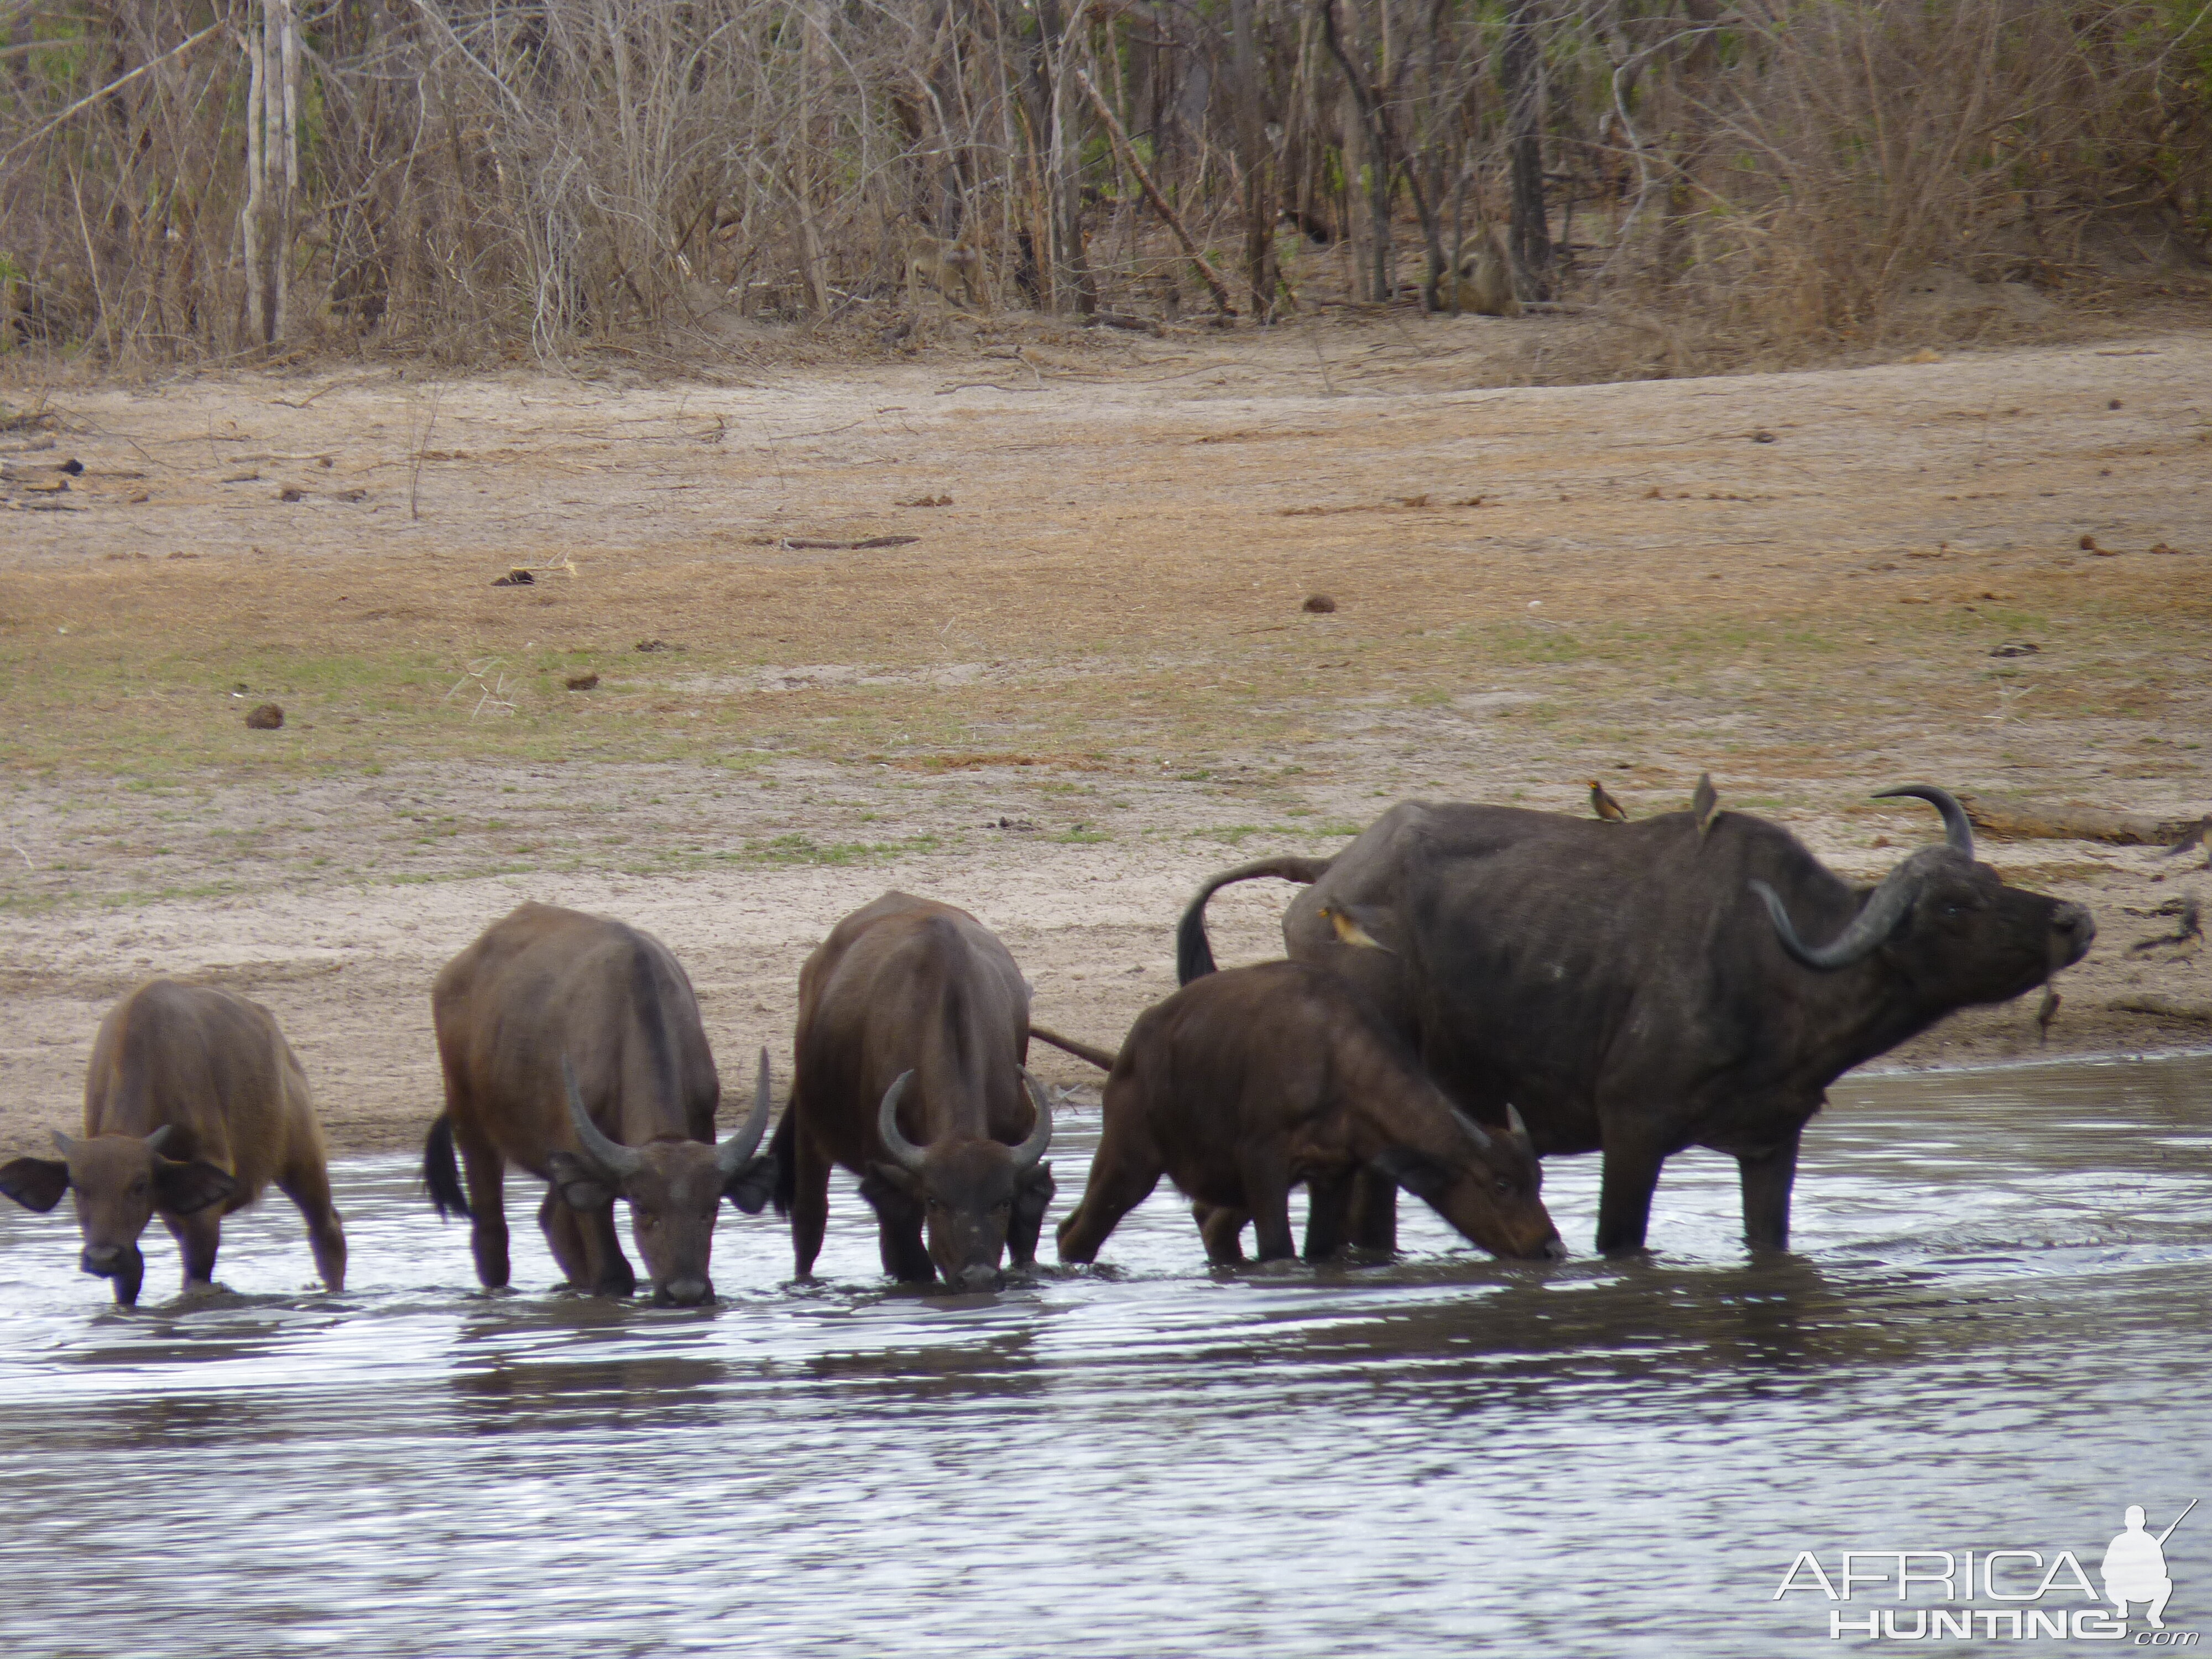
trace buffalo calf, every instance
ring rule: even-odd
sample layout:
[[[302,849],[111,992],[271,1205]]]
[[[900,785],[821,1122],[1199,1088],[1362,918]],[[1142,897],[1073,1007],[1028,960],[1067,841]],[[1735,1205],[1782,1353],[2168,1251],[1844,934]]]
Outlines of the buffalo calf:
[[[801,969],[793,1097],[775,1139],[778,1210],[791,1216],[797,1275],[810,1274],[826,1228],[829,1176],[833,1163],[854,1173],[878,1216],[883,1267],[898,1279],[975,1290],[997,1284],[1002,1252],[1018,1266],[1030,1264],[1054,1182],[1044,1156],[1053,1131],[1048,1103],[1024,1068],[1029,1034],[1027,987],[1006,945],[968,913],[895,890],[843,919]]]
[[[20,1158],[0,1167],[0,1191],[34,1211],[50,1212],[66,1191],[74,1193],[86,1273],[110,1279],[118,1304],[136,1304],[145,1267],[137,1240],[157,1215],[179,1245],[185,1292],[211,1285],[223,1216],[252,1203],[272,1178],[303,1213],[319,1277],[330,1291],[343,1290],[347,1251],[341,1220],[331,1200],[325,1146],[305,1074],[268,1010],[231,991],[156,980],[136,988],[109,1012],[99,1028],[87,1079],[83,1139],[53,1133],[61,1159]]]
[[[1352,1178],[1371,1166],[1424,1199],[1469,1241],[1501,1257],[1557,1257],[1565,1251],[1540,1196],[1540,1167],[1521,1130],[1487,1131],[1458,1113],[1344,981],[1306,964],[1280,961],[1206,975],[1143,1013],[1124,1041],[1104,1090],[1103,1135],[1081,1205],[1058,1228],[1060,1259],[1088,1263],[1123,1216],[1151,1193],[1164,1172],[1192,1200],[1210,1260],[1241,1261],[1240,1232],[1249,1218],[1261,1261],[1292,1255],[1288,1190],[1303,1181],[1310,1189],[1309,1259],[1329,1255],[1340,1247]]]
[[[433,1011],[447,1103],[425,1144],[424,1179],[436,1208],[471,1216],[477,1275],[486,1286],[503,1286],[510,1275],[502,1181],[509,1162],[549,1182],[538,1219],[556,1260],[575,1288],[628,1296],[637,1284],[613,1226],[614,1200],[630,1202],[635,1239],[657,1300],[690,1306],[713,1297],[708,1272],[714,1222],[724,1196],[750,1213],[765,1206],[771,1182],[763,1161],[752,1157],[768,1121],[770,1078],[763,1050],[755,1099],[745,1125],[718,1146],[713,1138],[720,1083],[688,977],[660,941],[616,921],[528,902],[495,924],[441,971],[433,988]],[[465,1192],[453,1160],[456,1147],[467,1172]]]

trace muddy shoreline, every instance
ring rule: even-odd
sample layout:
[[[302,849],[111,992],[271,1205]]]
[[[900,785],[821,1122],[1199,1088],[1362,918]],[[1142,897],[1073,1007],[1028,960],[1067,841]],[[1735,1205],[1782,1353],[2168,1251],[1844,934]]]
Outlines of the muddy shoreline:
[[[1837,870],[1869,881],[1936,832],[1923,805],[1868,799],[1899,781],[2163,821],[2212,809],[2212,332],[1980,353],[1814,373],[1553,388],[1498,383],[1499,323],[1474,318],[1409,331],[1387,321],[1255,337],[1030,348],[1002,384],[946,379],[942,364],[795,370],[755,386],[579,381],[526,374],[428,384],[388,368],[71,389],[4,445],[83,463],[64,488],[0,501],[0,650],[9,743],[0,791],[0,1154],[76,1123],[93,1028],[113,999],[149,975],[219,978],[274,1008],[304,1060],[337,1150],[410,1147],[438,1106],[427,989],[440,963],[525,897],[609,913],[660,933],[690,969],[725,1072],[764,1042],[785,1085],[798,965],[838,917],[893,885],[963,904],[1002,933],[1035,984],[1040,1020],[1105,1046],[1172,986],[1172,925],[1205,875],[1266,852],[1328,853],[1399,798],[1491,801],[1582,813],[1596,776],[1637,816],[1680,808],[1710,770],[1727,806],[1782,822]],[[1987,836],[1982,854],[2012,881],[2088,905],[2100,932],[2044,1043],[2031,998],[1958,1015],[1883,1060],[1886,1069],[2178,1052],[2212,1044],[2212,955],[2170,934],[2187,895],[2212,896],[2201,852]],[[1220,894],[1210,914],[1223,962],[1273,957],[1287,887],[1259,883]],[[1079,1061],[1042,1054],[1050,1081],[1095,1082]],[[243,724],[264,700],[287,711],[276,731]]]

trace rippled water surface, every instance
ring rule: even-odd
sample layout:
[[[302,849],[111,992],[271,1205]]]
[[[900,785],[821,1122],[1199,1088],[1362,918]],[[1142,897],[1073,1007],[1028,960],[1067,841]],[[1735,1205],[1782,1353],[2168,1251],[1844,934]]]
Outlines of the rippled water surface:
[[[0,1205],[0,1385],[8,1457],[0,1536],[8,1652],[76,1656],[710,1654],[1085,1655],[1765,1654],[1836,1650],[1820,1595],[1773,1595],[1798,1551],[2023,1549],[2075,1550],[2091,1571],[2130,1502],[2163,1525],[2189,1498],[2212,1492],[2212,1058],[1856,1081],[1814,1126],[1797,1187],[1796,1255],[1753,1265],[1738,1246],[1734,1165],[1696,1154],[1669,1164],[1646,1262],[1507,1266],[1474,1255],[1418,1205],[1406,1211],[1406,1257],[1390,1267],[1208,1273],[1186,1212],[1165,1187],[1109,1240],[1100,1267],[971,1299],[896,1294],[881,1279],[865,1206],[841,1185],[817,1285],[792,1285],[783,1229],[725,1210],[714,1254],[719,1307],[678,1312],[558,1294],[521,1188],[510,1193],[519,1293],[477,1293],[463,1225],[436,1223],[404,1158],[352,1160],[334,1171],[353,1249],[348,1293],[318,1295],[296,1215],[277,1194],[226,1225],[219,1294],[180,1304],[167,1237],[149,1237],[146,1305],[125,1315],[75,1268],[74,1225]],[[2212,1632],[2212,1502],[2169,1540],[2170,1627]],[[1550,1164],[1546,1194],[1570,1243],[1586,1253],[1595,1221],[1595,1159]],[[1096,1111],[1063,1115],[1055,1220],[1080,1189]]]

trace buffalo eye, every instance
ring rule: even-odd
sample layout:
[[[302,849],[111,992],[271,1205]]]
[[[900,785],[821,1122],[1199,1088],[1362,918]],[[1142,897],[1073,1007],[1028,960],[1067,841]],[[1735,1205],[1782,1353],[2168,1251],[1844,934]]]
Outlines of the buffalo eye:
[[[133,1181],[128,1188],[129,1195],[134,1197],[141,1197],[145,1195],[149,1189],[148,1181],[143,1176]]]

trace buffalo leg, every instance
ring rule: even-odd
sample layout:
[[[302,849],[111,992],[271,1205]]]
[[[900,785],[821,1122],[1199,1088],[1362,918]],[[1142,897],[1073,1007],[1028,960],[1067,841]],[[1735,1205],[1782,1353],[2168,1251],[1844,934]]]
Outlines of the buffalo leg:
[[[1395,1182],[1373,1169],[1359,1170],[1352,1179],[1343,1220],[1343,1239],[1359,1249],[1395,1254],[1398,1188]]]
[[[1644,1248],[1650,1206],[1665,1155],[1656,1147],[1636,1141],[1615,1142],[1608,1139],[1603,1146],[1596,1248],[1601,1255],[1632,1254]]]
[[[1293,1258],[1297,1254],[1288,1216],[1289,1170],[1287,1158],[1279,1146],[1249,1147],[1241,1161],[1241,1175],[1254,1228],[1256,1259],[1261,1262]]]
[[[1788,1248],[1790,1202],[1798,1151],[1798,1138],[1793,1135],[1784,1145],[1761,1154],[1739,1157],[1746,1243],[1752,1249],[1783,1250]]]
[[[340,1218],[332,1203],[326,1171],[319,1164],[296,1168],[279,1176],[276,1183],[300,1210],[307,1227],[310,1244],[319,1277],[326,1289],[332,1292],[343,1291],[347,1259],[346,1243]]]
[[[569,1288],[580,1291],[594,1288],[595,1278],[576,1212],[562,1200],[557,1188],[550,1187],[538,1209],[538,1221],[550,1251]]]
[[[1311,1176],[1308,1178],[1309,1213],[1304,1255],[1308,1261],[1324,1261],[1338,1254],[1344,1245],[1346,1218],[1352,1203],[1354,1175],[1330,1176]]]
[[[1100,1246],[1129,1212],[1150,1197],[1162,1174],[1158,1158],[1152,1156],[1149,1134],[1132,1134],[1115,1114],[1099,1137],[1099,1150],[1091,1161],[1091,1178],[1084,1185],[1084,1200],[1061,1218],[1054,1236],[1061,1261],[1097,1261]]]
[[[1093,1262],[1100,1247],[1125,1215],[1152,1194],[1163,1171],[1156,1161],[1131,1152],[1126,1141],[1116,1136],[1110,1119],[1094,1160],[1084,1195],[1077,1208],[1060,1221],[1056,1232],[1057,1258],[1065,1264]]]
[[[875,1189],[864,1184],[863,1190],[878,1215],[879,1256],[885,1273],[903,1283],[934,1283],[938,1277],[935,1266],[925,1245],[923,1237],[923,1217],[920,1206],[901,1191]]]
[[[508,1228],[505,1215],[503,1194],[504,1161],[500,1152],[457,1115],[453,1123],[453,1139],[462,1159],[471,1215],[471,1247],[480,1282],[488,1288],[499,1289],[507,1285],[510,1277]]]
[[[596,1294],[625,1297],[635,1293],[636,1275],[621,1247],[614,1217],[614,1206],[611,1203],[604,1208],[585,1212],[574,1212],[590,1273],[589,1281]]]
[[[794,1254],[794,1277],[808,1279],[822,1245],[826,1228],[830,1162],[817,1147],[801,1123],[793,1137],[793,1187],[790,1214]]]
[[[182,1289],[186,1294],[211,1288],[220,1241],[220,1206],[210,1206],[185,1216],[163,1216],[163,1221],[178,1244],[182,1260]]]
[[[1242,1265],[1246,1260],[1241,1241],[1242,1230],[1251,1218],[1248,1212],[1231,1206],[1211,1205],[1200,1200],[1192,1205],[1193,1218],[1199,1228],[1209,1263],[1223,1266]]]

